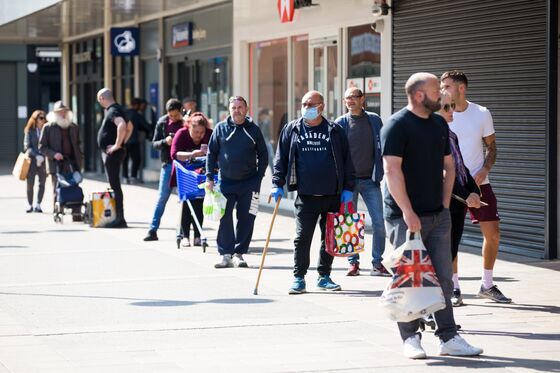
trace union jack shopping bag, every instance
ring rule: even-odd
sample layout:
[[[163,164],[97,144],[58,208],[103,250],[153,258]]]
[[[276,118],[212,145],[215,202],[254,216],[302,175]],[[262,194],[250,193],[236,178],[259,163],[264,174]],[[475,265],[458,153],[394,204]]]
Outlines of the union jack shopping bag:
[[[392,268],[393,276],[389,282],[380,299],[380,304],[386,311],[391,320],[401,322],[409,322],[445,308],[445,300],[431,260],[423,243],[419,232],[411,233],[407,231],[407,241],[403,244],[404,248],[400,247],[396,251],[402,250],[402,255]]]
[[[348,202],[348,213],[344,212],[345,203],[341,203],[340,208],[338,213],[328,213],[326,225],[326,237],[325,241],[327,253],[333,256],[340,256],[342,257],[354,255],[364,251],[365,232],[364,217],[364,213],[359,213],[354,211],[352,202]]]

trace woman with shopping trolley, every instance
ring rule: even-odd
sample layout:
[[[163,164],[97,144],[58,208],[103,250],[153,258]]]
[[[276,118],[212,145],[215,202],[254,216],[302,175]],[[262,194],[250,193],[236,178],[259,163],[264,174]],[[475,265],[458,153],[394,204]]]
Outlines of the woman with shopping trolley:
[[[172,142],[170,153],[172,159],[182,162],[189,162],[194,163],[198,158],[206,156],[209,141],[212,131],[208,126],[208,120],[204,114],[200,112],[196,112],[185,118],[185,126],[176,133]],[[193,217],[187,203],[183,203],[182,207],[181,224],[181,228],[184,239],[183,246],[187,247],[190,246],[190,227],[193,226],[194,235],[193,242],[193,246],[201,246],[201,233],[195,223],[194,218],[202,225],[203,221],[203,198],[196,198],[190,200],[191,205],[195,213],[195,217]],[[177,171],[174,165],[173,167],[170,182],[172,187],[177,185],[176,177]],[[201,169],[205,164],[201,162]]]

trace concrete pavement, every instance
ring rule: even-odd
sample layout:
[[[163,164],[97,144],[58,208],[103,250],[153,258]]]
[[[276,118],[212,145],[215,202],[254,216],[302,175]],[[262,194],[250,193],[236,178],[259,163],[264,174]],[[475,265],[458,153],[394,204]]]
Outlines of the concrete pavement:
[[[252,296],[262,250],[271,216],[269,211],[260,213],[257,219],[252,250],[247,257],[250,269],[214,269],[216,222],[205,223],[210,241],[209,251],[203,255],[201,248],[176,249],[174,231],[179,209],[175,196],[170,200],[159,232],[160,242],[143,242],[156,198],[156,191],[146,187],[125,185],[125,214],[131,228],[123,230],[92,229],[80,223],[55,224],[48,212],[51,199],[49,187],[43,204],[46,214],[25,214],[25,184],[8,175],[0,176],[0,372],[296,372],[377,371],[444,372],[475,369],[497,372],[560,371],[560,294],[557,283],[560,267],[558,262],[540,262],[526,258],[502,256],[496,266],[497,285],[516,302],[510,305],[500,305],[475,298],[480,279],[481,257],[475,253],[461,253],[461,280],[467,306],[455,309],[456,321],[463,326],[465,339],[485,350],[484,356],[476,358],[436,357],[438,342],[431,331],[424,333],[423,344],[429,356],[425,361],[412,361],[402,357],[402,346],[395,324],[389,321],[378,306],[378,299],[388,279],[367,276],[345,277],[346,261],[336,258],[332,277],[344,290],[336,293],[313,292],[316,271],[312,268],[307,277],[309,295],[288,296],[287,291],[292,279],[292,242],[295,221],[289,216],[278,216],[258,296]],[[88,179],[83,184],[85,193],[104,189],[107,184]],[[317,234],[311,261],[317,262]],[[363,266],[368,268],[369,256],[365,255]]]

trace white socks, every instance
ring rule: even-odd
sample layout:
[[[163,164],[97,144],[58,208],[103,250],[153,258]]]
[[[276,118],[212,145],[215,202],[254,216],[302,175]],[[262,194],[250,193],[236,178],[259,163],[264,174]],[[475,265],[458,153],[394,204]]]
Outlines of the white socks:
[[[453,280],[453,288],[456,289],[460,289],[459,281],[458,279],[458,275],[457,273],[453,273],[452,282]]]
[[[493,285],[493,270],[491,270],[483,269],[482,280],[482,285],[484,289],[488,289],[492,287]]]

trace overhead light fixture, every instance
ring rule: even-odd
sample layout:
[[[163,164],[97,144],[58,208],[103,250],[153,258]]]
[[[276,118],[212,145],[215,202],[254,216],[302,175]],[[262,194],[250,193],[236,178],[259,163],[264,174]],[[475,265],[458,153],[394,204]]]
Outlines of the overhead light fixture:
[[[387,3],[386,0],[374,0],[374,2],[372,8],[372,15],[375,17],[384,16],[388,15],[391,8]]]

